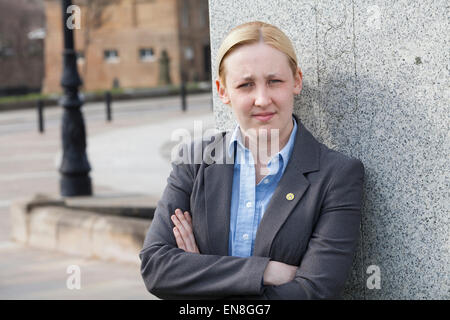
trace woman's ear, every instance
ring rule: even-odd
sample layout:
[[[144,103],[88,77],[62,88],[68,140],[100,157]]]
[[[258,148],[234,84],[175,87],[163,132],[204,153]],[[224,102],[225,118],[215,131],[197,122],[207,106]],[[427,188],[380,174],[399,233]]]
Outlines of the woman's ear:
[[[294,79],[294,88],[293,93],[297,95],[298,94],[301,92],[302,88],[302,73],[300,68],[298,67],[297,66],[297,71],[295,76]]]
[[[224,104],[230,104],[230,101],[227,90],[223,85],[219,79],[216,79],[216,86],[218,94],[221,100]]]

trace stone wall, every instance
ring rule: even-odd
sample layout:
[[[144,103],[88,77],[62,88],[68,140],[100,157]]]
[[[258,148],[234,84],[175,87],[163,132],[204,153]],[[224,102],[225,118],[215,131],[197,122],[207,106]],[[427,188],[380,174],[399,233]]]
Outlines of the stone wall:
[[[444,0],[408,1],[272,1],[253,0],[245,1],[229,1],[209,0],[213,80],[217,76],[215,59],[221,41],[232,27],[248,21],[259,20],[274,24],[283,30],[293,41],[304,77],[304,89],[295,103],[295,112],[316,138],[330,147],[360,159],[365,165],[366,174],[361,237],[352,273],[345,290],[345,299],[449,299],[448,270],[449,232],[448,228],[449,152],[449,58],[447,4]],[[219,129],[233,128],[234,122],[230,109],[222,103],[214,91],[214,105],[216,124]],[[378,267],[380,278],[379,289],[373,280]]]

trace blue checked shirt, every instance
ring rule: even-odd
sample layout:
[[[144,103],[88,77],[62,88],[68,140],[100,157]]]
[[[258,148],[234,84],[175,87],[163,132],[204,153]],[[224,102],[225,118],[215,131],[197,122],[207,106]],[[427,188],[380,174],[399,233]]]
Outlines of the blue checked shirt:
[[[231,208],[230,223],[229,246],[228,252],[230,256],[248,257],[252,256],[257,229],[265,211],[291,156],[297,129],[297,125],[295,119],[293,120],[294,127],[287,143],[282,150],[272,157],[268,163],[269,174],[266,176],[255,186],[255,168],[252,154],[243,144],[239,125],[235,128],[228,149],[230,156],[235,151],[234,173],[233,178]]]

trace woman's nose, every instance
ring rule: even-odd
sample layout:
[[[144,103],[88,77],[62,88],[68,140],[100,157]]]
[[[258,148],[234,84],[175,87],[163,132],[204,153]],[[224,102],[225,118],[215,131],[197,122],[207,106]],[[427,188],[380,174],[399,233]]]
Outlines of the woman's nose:
[[[256,89],[255,103],[253,103],[257,106],[263,107],[267,106],[271,104],[271,100],[270,95],[267,88],[263,87],[260,87],[257,91]]]

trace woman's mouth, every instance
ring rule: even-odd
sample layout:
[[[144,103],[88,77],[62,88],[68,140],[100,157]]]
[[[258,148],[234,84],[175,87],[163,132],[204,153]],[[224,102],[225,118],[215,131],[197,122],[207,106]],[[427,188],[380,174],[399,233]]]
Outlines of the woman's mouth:
[[[275,114],[274,112],[264,112],[266,113],[262,113],[254,114],[253,117],[260,121],[265,122],[269,121]]]

